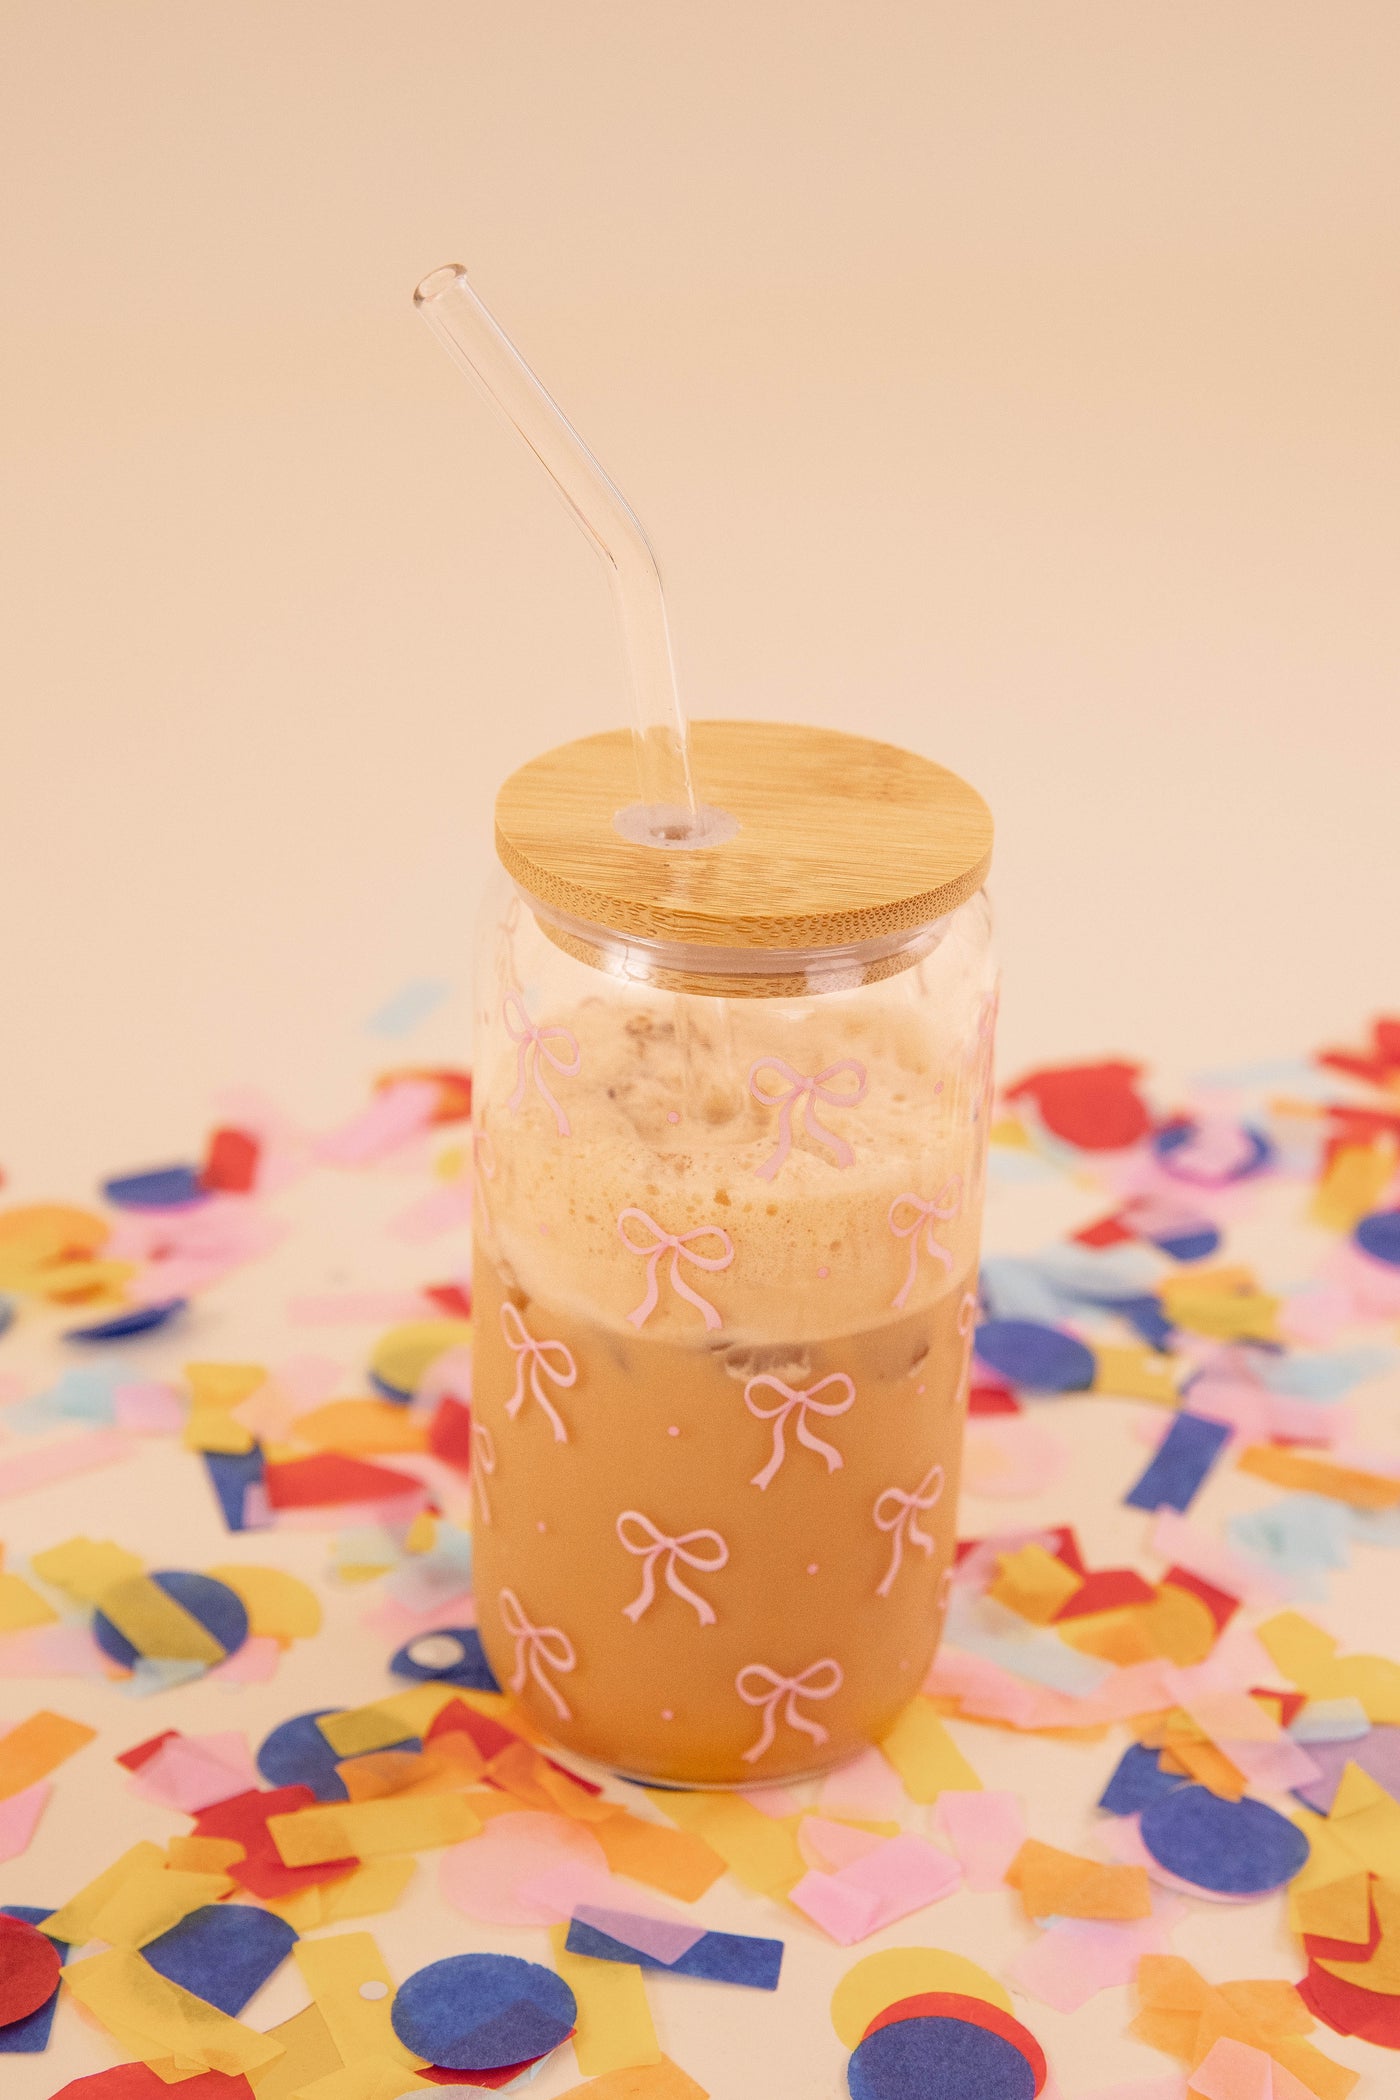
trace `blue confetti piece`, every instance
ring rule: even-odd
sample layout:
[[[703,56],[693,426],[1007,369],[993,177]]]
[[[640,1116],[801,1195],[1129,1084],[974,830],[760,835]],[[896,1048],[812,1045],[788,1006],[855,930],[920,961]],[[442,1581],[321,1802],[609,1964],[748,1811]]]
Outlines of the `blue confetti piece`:
[[[0,1295],[0,1336],[12,1325],[17,1309],[15,1301],[7,1296]]]
[[[390,1383],[374,1370],[370,1370],[368,1374],[369,1383],[382,1397],[396,1404],[405,1406],[413,1400],[414,1396],[413,1390],[398,1387]]]
[[[1063,1317],[1066,1307],[1065,1295],[1051,1281],[1035,1261],[1023,1257],[991,1255],[984,1258],[979,1271],[978,1288],[989,1317],[995,1320],[1023,1320],[1053,1324]]]
[[[389,1665],[392,1674],[418,1682],[435,1681],[486,1692],[498,1692],[502,1689],[487,1660],[477,1629],[468,1627],[443,1627],[416,1636],[395,1653]]]
[[[43,1432],[61,1421],[77,1421],[92,1425],[107,1425],[115,1421],[115,1393],[118,1385],[131,1380],[131,1366],[121,1362],[96,1362],[68,1368],[51,1387],[5,1409],[5,1427],[24,1436]]]
[[[1097,1805],[1111,1815],[1125,1816],[1139,1813],[1153,1802],[1189,1783],[1184,1778],[1161,1770],[1158,1752],[1134,1742],[1124,1753]]]
[[[491,2070],[532,2060],[558,2047],[573,2030],[578,2010],[574,1994],[555,1971],[517,1957],[491,1954],[466,1954],[439,1960],[412,1974],[396,1993],[391,2010],[393,2029],[401,2042],[434,2065],[457,2070]]]
[[[1174,1179],[1202,1187],[1221,1187],[1234,1184],[1266,1170],[1273,1162],[1276,1150],[1267,1135],[1255,1126],[1244,1124],[1237,1126],[1244,1146],[1241,1159],[1222,1173],[1193,1167],[1189,1155],[1190,1146],[1200,1134],[1200,1125],[1192,1119],[1183,1117],[1166,1124],[1154,1134],[1151,1144],[1162,1170]]]
[[[180,1164],[111,1178],[102,1184],[102,1193],[109,1202],[120,1208],[144,1210],[184,1209],[207,1202],[211,1193],[203,1187],[199,1168]]]
[[[262,1483],[265,1473],[264,1455],[260,1446],[255,1446],[251,1452],[237,1454],[206,1452],[201,1454],[211,1485],[218,1500],[227,1529],[231,1531],[242,1531],[249,1528],[246,1507],[248,1489]]]
[[[97,1322],[65,1330],[64,1338],[72,1342],[91,1343],[126,1339],[150,1332],[170,1323],[186,1310],[188,1301],[181,1297],[168,1301],[136,1308]]]
[[[991,1598],[970,1596],[965,1589],[953,1590],[944,1631],[949,1644],[986,1658],[1017,1677],[1080,1697],[1088,1697],[1113,1675],[1115,1666],[1071,1647],[1048,1629],[1032,1628],[1018,1615]]]
[[[293,1928],[274,1914],[248,1903],[204,1905],[140,1948],[142,1958],[163,1977],[235,2018],[286,1958],[298,1937]]]
[[[1115,1314],[1127,1322],[1151,1348],[1165,1351],[1175,1330],[1164,1312],[1161,1300],[1154,1295],[1144,1294],[1125,1298],[1106,1298],[1090,1301]]]
[[[1400,1266],[1400,1208],[1368,1214],[1355,1227],[1354,1237],[1357,1245],[1373,1259],[1394,1266]]]
[[[1231,1425],[1183,1410],[1174,1417],[1165,1439],[1145,1471],[1124,1499],[1126,1505],[1151,1512],[1165,1506],[1182,1513],[1190,1506],[1231,1434]]]
[[[0,2053],[42,2053],[49,2043],[59,1992],[57,1985],[51,1996],[31,2013],[0,2027]],[[53,1911],[22,1904],[8,1903],[0,1906],[0,1914],[40,1928]],[[70,1943],[47,1935],[58,1951],[61,1964],[66,1964]]]
[[[238,1650],[248,1638],[248,1620],[246,1608],[234,1589],[210,1577],[187,1570],[153,1570],[148,1578],[201,1623],[224,1650],[226,1656]],[[100,1610],[95,1611],[92,1626],[94,1637],[105,1653],[125,1668],[133,1668],[139,1660],[152,1660],[164,1664],[169,1658],[140,1658],[140,1652]],[[197,1672],[204,1666],[195,1664]]]
[[[615,1937],[576,1917],[570,1923],[566,1946],[568,1952],[671,1974],[771,1991],[778,1987],[785,1944],[780,1940],[710,1931],[670,1963]]]
[[[406,983],[372,1014],[365,1024],[368,1033],[391,1038],[407,1035],[450,998],[452,987],[448,982],[420,978]]]
[[[272,1789],[297,1784],[309,1787],[321,1802],[348,1801],[348,1792],[336,1768],[339,1757],[316,1724],[321,1719],[345,1710],[336,1708],[312,1710],[290,1718],[277,1725],[264,1740],[256,1754],[257,1770]]]
[[[1139,1827],[1142,1840],[1154,1859],[1171,1874],[1217,1894],[1261,1895],[1284,1885],[1298,1873],[1309,1857],[1310,1847],[1304,1832],[1267,1805],[1248,1796],[1236,1801],[1225,1800],[1202,1787],[1191,1784],[1149,1805],[1142,1813]]]
[[[1087,1390],[1093,1383],[1096,1360],[1087,1345],[1062,1329],[1029,1321],[991,1319],[978,1325],[974,1346],[979,1360],[1013,1384],[1035,1391],[1056,1392]]]
[[[1159,1250],[1179,1263],[1186,1264],[1201,1260],[1216,1252],[1222,1242],[1220,1232],[1211,1226],[1204,1226],[1189,1232],[1152,1238],[1152,1242]]]
[[[949,2100],[1034,2100],[1037,2075],[1030,2062],[1009,2040],[987,2028],[943,2015],[896,2021],[867,2036],[851,2055],[847,2076],[851,2100]]]

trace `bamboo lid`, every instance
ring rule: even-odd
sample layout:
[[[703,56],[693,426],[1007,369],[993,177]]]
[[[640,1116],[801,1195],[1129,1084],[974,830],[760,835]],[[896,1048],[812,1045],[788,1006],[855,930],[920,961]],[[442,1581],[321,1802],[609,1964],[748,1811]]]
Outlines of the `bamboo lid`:
[[[729,949],[839,948],[912,930],[952,910],[981,888],[990,864],[993,820],[983,799],[955,773],[900,748],[832,729],[759,722],[699,721],[691,724],[692,758],[699,795],[738,821],[734,835],[709,847],[671,851],[626,841],[614,827],[614,816],[638,799],[631,734],[624,729],[593,735],[541,754],[508,778],[496,799],[496,846],[513,880],[549,909],[630,938]]]

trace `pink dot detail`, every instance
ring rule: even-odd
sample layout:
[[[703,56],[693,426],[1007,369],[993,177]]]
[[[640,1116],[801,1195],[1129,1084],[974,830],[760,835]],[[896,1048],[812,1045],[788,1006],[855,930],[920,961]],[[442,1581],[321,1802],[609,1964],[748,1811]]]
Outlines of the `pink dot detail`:
[[[668,1434],[673,1437],[678,1437],[680,1433],[679,1425],[671,1425],[668,1430]]]
[[[549,1229],[547,1225],[541,1224],[538,1229],[540,1237],[547,1237]]]
[[[815,1563],[810,1563],[807,1568],[807,1573],[810,1575],[817,1573],[819,1564]]]
[[[934,1091],[935,1095],[940,1094],[944,1089],[944,1083],[941,1079],[935,1086]]]
[[[679,1123],[680,1119],[679,1112],[673,1110],[667,1112],[667,1122],[673,1125]]]
[[[544,1520],[537,1520],[537,1531],[542,1534],[546,1532],[546,1525]]]
[[[670,1709],[664,1709],[661,1713],[662,1720],[670,1721],[674,1719],[674,1712]]]
[[[829,1277],[830,1273],[829,1265],[820,1265],[816,1272],[819,1279],[825,1279]]]
[[[922,1381],[916,1388],[916,1394],[921,1395],[925,1393],[926,1389],[926,1384]]]

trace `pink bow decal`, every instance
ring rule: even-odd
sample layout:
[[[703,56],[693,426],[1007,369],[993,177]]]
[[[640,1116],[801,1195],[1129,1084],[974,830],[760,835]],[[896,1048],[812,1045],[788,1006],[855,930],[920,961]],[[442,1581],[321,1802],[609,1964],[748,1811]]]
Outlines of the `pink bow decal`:
[[[943,1466],[934,1463],[912,1494],[893,1487],[884,1491],[874,1504],[874,1520],[879,1530],[893,1534],[892,1560],[885,1576],[877,1588],[877,1596],[887,1596],[892,1588],[902,1563],[904,1539],[918,1545],[927,1557],[933,1552],[935,1541],[919,1525],[918,1514],[933,1508],[941,1497],[944,1484]]]
[[[514,1390],[506,1405],[507,1416],[517,1418],[524,1400],[526,1375],[528,1367],[530,1392],[551,1422],[555,1441],[568,1441],[566,1429],[544,1388],[544,1377],[566,1390],[576,1383],[578,1375],[576,1362],[567,1345],[559,1341],[539,1341],[530,1335],[517,1308],[508,1301],[501,1308],[501,1326],[507,1345],[516,1354],[516,1381]]]
[[[559,1628],[532,1626],[513,1590],[504,1587],[499,1594],[499,1614],[507,1635],[516,1642],[515,1670],[509,1682],[511,1691],[518,1695],[524,1691],[528,1674],[547,1696],[562,1721],[572,1718],[570,1709],[546,1673],[546,1667],[566,1674],[576,1667],[576,1655],[572,1643]]]
[[[769,1749],[775,1737],[777,1708],[787,1698],[783,1717],[787,1726],[810,1736],[819,1745],[828,1739],[829,1730],[800,1712],[797,1701],[802,1698],[820,1700],[832,1697],[845,1681],[840,1664],[830,1657],[808,1667],[800,1676],[787,1678],[762,1665],[750,1665],[740,1670],[735,1681],[737,1693],[746,1704],[764,1709],[762,1732],[757,1742],[742,1754],[744,1762],[755,1762]]]
[[[946,1271],[951,1271],[954,1257],[934,1236],[934,1221],[945,1221],[957,1216],[961,1206],[962,1178],[955,1174],[932,1201],[925,1201],[913,1193],[900,1196],[891,1204],[888,1222],[895,1236],[911,1240],[908,1271],[904,1282],[893,1301],[895,1309],[903,1309],[916,1279],[920,1252],[919,1239],[920,1227],[924,1227],[924,1245],[930,1256],[942,1262]],[[912,1213],[907,1222],[900,1222],[901,1214]]]
[[[571,1134],[568,1117],[550,1089],[541,1067],[545,1061],[562,1076],[576,1076],[581,1066],[581,1054],[577,1040],[569,1030],[561,1026],[538,1027],[532,1023],[520,994],[513,990],[506,994],[502,1004],[502,1020],[507,1033],[517,1047],[517,1083],[506,1105],[515,1114],[523,1104],[528,1081],[531,1076],[538,1091],[555,1114],[558,1134],[565,1137]],[[567,1043],[573,1062],[556,1054],[550,1047],[551,1040]]]
[[[852,1165],[855,1156],[847,1140],[826,1128],[817,1117],[815,1105],[818,1100],[832,1107],[856,1105],[864,1099],[869,1085],[865,1066],[855,1059],[841,1059],[808,1078],[778,1057],[756,1059],[749,1073],[749,1091],[762,1105],[779,1108],[779,1146],[755,1171],[760,1179],[773,1180],[791,1152],[793,1111],[801,1104],[806,1135],[830,1149],[839,1168]],[[778,1073],[787,1084],[776,1092],[767,1090],[758,1076],[766,1070]],[[839,1091],[829,1082],[848,1074],[855,1080],[854,1091]]]
[[[485,1479],[496,1474],[496,1458],[494,1440],[490,1431],[475,1417],[472,1424],[472,1469],[481,1519],[484,1524],[491,1524],[491,1514]]]
[[[829,1473],[842,1468],[844,1461],[841,1453],[807,1429],[808,1411],[827,1417],[840,1416],[850,1409],[856,1397],[854,1383],[846,1373],[831,1373],[806,1391],[796,1390],[771,1374],[761,1374],[750,1379],[744,1389],[745,1404],[756,1419],[773,1422],[773,1446],[768,1462],[750,1483],[764,1490],[782,1465],[786,1454],[785,1427],[789,1414],[797,1410],[796,1441],[825,1457]],[[777,1405],[768,1409],[756,1403],[753,1394],[764,1387],[781,1395]],[[815,1396],[832,1385],[843,1389],[843,1399],[822,1404]]]
[[[715,1624],[716,1613],[710,1604],[691,1590],[677,1571],[677,1560],[696,1571],[715,1572],[724,1567],[729,1559],[728,1547],[717,1532],[702,1528],[675,1538],[666,1536],[641,1512],[625,1511],[618,1518],[616,1528],[618,1538],[630,1555],[643,1557],[642,1589],[637,1598],[622,1610],[635,1625],[650,1606],[655,1596],[655,1563],[666,1554],[665,1581],[672,1592],[694,1607],[702,1625]],[[698,1545],[706,1545],[707,1555],[692,1550]],[[640,1543],[634,1542],[636,1531],[642,1533]]]
[[[727,1232],[717,1226],[701,1227],[679,1236],[668,1233],[640,1208],[628,1207],[618,1217],[617,1230],[624,1245],[634,1254],[648,1258],[646,1294],[642,1302],[626,1318],[640,1330],[659,1301],[657,1271],[661,1256],[670,1250],[670,1282],[678,1294],[701,1311],[708,1330],[718,1330],[723,1322],[714,1306],[691,1288],[680,1271],[683,1260],[707,1272],[720,1272],[733,1262],[734,1246]],[[624,1229],[631,1220],[640,1223],[653,1237],[647,1244],[638,1245]],[[720,1241],[723,1252],[712,1256],[695,1251],[693,1243],[707,1237]]]

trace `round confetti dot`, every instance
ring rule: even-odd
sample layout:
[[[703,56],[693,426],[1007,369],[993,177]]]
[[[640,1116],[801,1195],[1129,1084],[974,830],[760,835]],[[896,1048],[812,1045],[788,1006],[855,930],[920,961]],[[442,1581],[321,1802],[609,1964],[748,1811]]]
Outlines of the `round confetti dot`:
[[[932,1947],[890,1948],[866,1957],[845,1973],[831,1999],[831,2017],[836,2033],[846,2047],[855,2050],[875,2016],[896,2001],[927,1992],[948,1992],[982,1999],[1009,2015],[1012,2011],[1011,1998],[994,1976],[959,1954]]]
[[[472,1324],[466,1320],[438,1319],[404,1323],[382,1336],[372,1351],[369,1368],[371,1382],[388,1398],[403,1401],[410,1400],[433,1362],[448,1351],[471,1342]]]
[[[913,2018],[942,2017],[964,2021],[1000,2036],[1025,2057],[1035,2076],[1034,2092],[1039,2095],[1049,2074],[1044,2052],[1034,2035],[1010,2014],[984,2000],[962,1994],[943,1992],[917,1994],[888,2006],[872,2020],[863,2039],[888,2026]]]
[[[245,1604],[231,1587],[208,1576],[185,1570],[157,1570],[148,1575],[127,1578],[104,1593],[93,1619],[93,1636],[106,1654],[128,1669],[140,1659],[217,1661],[239,1649],[248,1637],[249,1623]],[[178,1615],[170,1614],[173,1624],[161,1623],[159,1600],[151,1596],[152,1589],[164,1593],[188,1619],[193,1619],[223,1652],[216,1658],[193,1654],[189,1628]],[[149,1645],[140,1648],[119,1629],[121,1624],[139,1624],[149,1618],[152,1628]]]
[[[1266,1804],[1247,1797],[1237,1801],[1224,1800],[1203,1787],[1194,1785],[1181,1788],[1149,1804],[1141,1815],[1140,1836],[1149,1853],[1165,1870],[1196,1886],[1223,1895],[1259,1895],[1282,1886],[1298,1872],[1309,1857],[1309,1842],[1301,1830]]]
[[[381,2001],[389,1995],[389,1987],[383,1981],[372,1979],[362,1983],[359,1987],[358,1994],[363,2001]]]
[[[1400,1209],[1372,1213],[1361,1220],[1355,1230],[1355,1242],[1370,1258],[1395,1266],[1400,1266]]]
[[[307,1785],[321,1802],[343,1802],[350,1797],[337,1769],[338,1755],[316,1725],[318,1720],[345,1710],[333,1708],[316,1710],[289,1718],[271,1731],[258,1750],[256,1760],[259,1773],[272,1788],[294,1785]]]
[[[125,1339],[149,1332],[169,1324],[185,1310],[188,1301],[181,1297],[156,1304],[139,1307],[103,1320],[65,1330],[65,1339],[74,1342],[104,1342]]]
[[[980,1361],[1015,1385],[1042,1392],[1086,1391],[1094,1382],[1095,1356],[1083,1341],[1061,1329],[1028,1320],[995,1319],[982,1322],[976,1329],[975,1350]]]
[[[574,2028],[577,2007],[573,1992],[553,1970],[517,1957],[494,1954],[465,1954],[432,1963],[409,1977],[396,1993],[390,2018],[399,2041],[435,2065],[458,2070],[490,2070],[538,2058],[564,2041]]]
[[[430,1673],[457,1667],[464,1660],[465,1651],[462,1642],[456,1635],[448,1633],[432,1633],[424,1636],[408,1644],[404,1652],[406,1660]]]
[[[58,1987],[62,1965],[56,1945],[33,1925],[0,1912],[0,2028],[27,2017],[46,2003]]]
[[[848,2065],[848,2088],[852,2100],[923,2100],[935,2094],[938,2100],[1035,2100],[1035,2073],[1025,2056],[1005,2037],[963,2020],[936,2017],[907,2019],[876,2031],[858,2045]]]

